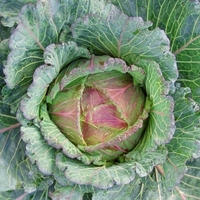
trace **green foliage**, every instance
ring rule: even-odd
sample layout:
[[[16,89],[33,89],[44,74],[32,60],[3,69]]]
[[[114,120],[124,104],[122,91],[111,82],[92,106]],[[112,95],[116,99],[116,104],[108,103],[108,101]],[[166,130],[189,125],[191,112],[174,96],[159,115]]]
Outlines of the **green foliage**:
[[[0,199],[31,199],[35,200],[62,199],[107,200],[114,199],[118,200],[161,199],[199,199],[200,161],[200,114],[199,110],[200,98],[200,5],[199,1],[179,0],[166,1],[162,0],[51,0],[1,0],[0,5],[0,86],[1,92],[0,105]],[[92,146],[76,145],[65,136],[53,122],[49,114],[49,107],[58,92],[75,81],[84,81],[83,77],[98,73],[111,72],[113,70],[123,73],[128,73],[133,79],[133,83],[141,87],[146,97],[145,107],[134,126],[144,128],[143,134],[135,148],[111,162],[102,159],[104,153],[101,147],[111,147],[116,141],[112,141]],[[122,140],[122,136],[118,136],[117,140]],[[124,146],[128,145],[128,141],[124,141]],[[148,120],[142,122],[148,116]],[[94,59],[95,55],[99,60]]]

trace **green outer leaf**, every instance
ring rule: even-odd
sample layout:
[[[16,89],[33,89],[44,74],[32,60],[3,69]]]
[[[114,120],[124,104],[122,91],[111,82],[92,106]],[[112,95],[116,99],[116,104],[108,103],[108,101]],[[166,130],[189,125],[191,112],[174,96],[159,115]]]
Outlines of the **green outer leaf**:
[[[109,14],[113,16],[106,19],[103,17],[97,15],[93,16],[88,16],[83,19],[80,19],[76,21],[72,28],[72,32],[74,37],[76,41],[79,45],[83,45],[87,47],[92,51],[98,54],[104,54],[120,58],[130,64],[136,63],[139,59],[143,58],[147,58],[155,61],[159,63],[163,74],[166,80],[173,82],[177,79],[177,70],[174,56],[169,50],[169,41],[163,30],[157,29],[150,31],[147,29],[151,26],[151,22],[145,22],[139,17],[130,18],[125,15],[116,9],[109,12],[108,14],[106,9],[105,13],[106,17]]]
[[[158,65],[151,61],[147,61],[145,62],[149,64],[142,63],[142,64],[145,69],[146,75],[146,79],[145,86],[147,94],[149,98],[152,103],[149,119],[149,123],[148,126],[149,132],[146,134],[149,135],[149,134],[154,138],[154,142],[158,145],[163,144],[169,141],[174,133],[175,129],[174,121],[173,110],[174,105],[173,100],[168,94],[169,90],[169,85],[168,87],[167,83],[162,76],[162,73]],[[150,143],[149,140],[147,145],[147,147]]]
[[[141,3],[145,1],[142,1],[138,2],[134,0],[135,1],[131,0],[123,0],[125,1],[117,0],[110,0],[112,3],[113,4],[119,8],[123,13],[130,17],[133,16],[140,16],[143,17],[143,14],[142,16],[140,12],[140,15],[137,14],[137,12],[142,6],[140,4],[143,4]],[[138,5],[139,3],[139,6]]]
[[[137,156],[137,158],[135,155],[135,160],[137,161],[135,165],[136,165],[136,173],[139,175],[137,176],[143,177],[148,176],[149,173],[153,171],[153,170],[156,165],[160,165],[164,163],[166,159],[168,152],[168,150],[163,146],[159,146],[156,150],[148,151],[145,152],[140,154],[139,152]]]
[[[179,69],[180,76],[179,77],[179,81],[182,85],[186,87],[190,87],[192,91],[191,96],[194,100],[200,103],[200,76],[199,78],[200,70],[199,64],[200,62],[200,47],[199,49],[200,43],[200,5],[198,1],[198,4],[194,2],[187,2],[185,6],[187,8],[183,10],[185,11],[185,13],[181,13],[181,17],[183,14],[184,21],[181,21],[179,29],[177,32],[176,38],[175,36],[172,41],[174,52],[176,56]]]
[[[178,183],[179,183],[187,168],[185,164],[188,159],[200,157],[200,126],[199,128],[200,120],[200,115],[199,108],[195,102],[185,96],[191,91],[187,88],[177,88],[177,90],[173,97],[174,97],[175,101],[175,108],[174,112],[176,120],[176,131],[172,139],[167,146],[169,150],[169,154],[166,162],[163,167],[166,175],[166,185],[168,188],[172,188]]]
[[[176,56],[179,72],[179,81],[183,86],[190,87],[192,91],[191,96],[195,101],[200,102],[200,76],[199,78],[200,70],[199,64],[200,62],[200,47],[199,49],[200,41],[200,5],[198,1],[193,1],[181,0],[177,1],[173,0],[173,2],[170,2],[169,6],[166,7],[166,2],[163,2],[162,7],[164,11],[160,16],[156,24],[156,25],[164,27],[164,29],[169,37],[171,42],[171,46],[172,50]],[[170,14],[170,17],[165,16]]]
[[[175,188],[174,193],[176,192],[176,196],[180,198],[178,199],[181,199],[181,197],[185,197],[186,199],[191,200],[196,199],[200,199],[199,194],[200,176],[200,160],[199,158],[191,161],[189,161],[187,162],[187,166],[188,170],[184,175],[184,176],[181,181],[179,186]],[[182,194],[182,196],[181,195],[179,194]]]
[[[28,81],[28,79],[21,85],[17,85],[14,90],[11,90],[5,85],[3,89],[2,90],[3,102],[6,104],[10,105],[10,109],[12,114],[15,114],[17,109],[18,109],[19,105],[19,103],[21,99],[27,91],[28,86],[31,84],[30,78]]]
[[[29,87],[27,93],[27,95],[22,99],[20,107],[25,117],[30,120],[39,117],[39,111],[40,105],[45,97],[46,93],[47,90],[49,86],[58,75],[62,68],[67,65],[74,60],[81,58],[88,58],[90,57],[89,52],[85,49],[77,46],[76,43],[72,42],[67,42],[69,43],[64,43],[61,45],[57,45],[53,44],[47,47],[44,53],[45,63],[46,64],[41,66],[36,69],[33,75],[33,82]]]
[[[20,21],[15,31],[11,37],[10,42],[11,53],[10,53],[8,58],[8,62],[4,71],[6,75],[6,81],[8,86],[12,89],[17,85],[21,83],[24,79],[31,76],[36,68],[43,63],[43,51],[45,47],[52,43],[56,43],[58,40],[58,35],[62,27],[65,22],[66,17],[64,14],[66,11],[62,5],[52,1],[48,3],[43,4],[42,1],[38,1],[37,5],[27,4],[29,5],[24,6],[19,16]],[[60,16],[59,12],[64,13]]]
[[[200,115],[197,104],[187,96],[191,91],[187,88],[182,88],[177,84],[177,90],[173,96],[175,100],[175,108],[174,112],[176,120],[176,124],[177,128],[175,133],[172,139],[166,146],[169,152],[167,156],[166,162],[161,165],[157,166],[150,175],[142,179],[143,183],[143,190],[141,193],[141,199],[175,199],[180,200],[187,199],[191,200],[195,199],[199,199],[199,187],[198,187],[200,178],[199,177],[199,171],[200,143]]]
[[[67,187],[59,188],[57,189],[56,187],[56,191],[50,195],[52,200],[58,200],[58,199],[62,200],[66,199],[75,200],[81,200],[83,199],[83,195],[82,192],[76,189],[77,186],[72,187],[70,186],[65,186]]]
[[[33,74],[36,68],[44,63],[43,54],[44,48],[53,43],[58,43],[60,40],[60,36],[65,31],[71,34],[70,28],[70,24],[80,17],[91,12],[92,13],[102,13],[104,5],[105,5],[103,0],[99,1],[95,0],[83,0],[79,1],[63,0],[59,1],[51,0],[46,0],[45,3],[41,0],[38,0],[37,5],[28,4],[24,6],[19,15],[18,19],[19,23],[17,27],[10,38],[10,44],[11,52],[8,57],[7,63],[5,66],[4,72],[6,76],[5,80],[7,84],[8,88],[5,88],[4,95],[5,95],[4,100],[7,103],[12,105],[11,109],[12,113],[15,113],[21,99],[25,94],[27,89],[31,83]]]
[[[11,130],[10,129],[14,128],[13,125],[19,126],[18,121],[17,123],[16,117],[10,114],[10,110],[9,105],[3,102],[3,99],[1,94],[0,99],[0,133],[2,133],[6,131],[7,129]],[[4,80],[3,67],[3,63],[5,59],[6,61],[7,54],[9,53],[8,40],[6,39],[0,42],[0,91],[4,87],[5,83]]]
[[[24,95],[28,87],[32,81],[32,76],[36,68],[44,63],[43,52],[45,47],[52,43],[57,43],[58,41],[59,34],[68,17],[70,16],[70,12],[66,12],[66,6],[69,2],[61,2],[48,0],[45,4],[43,1],[39,0],[36,5],[29,4],[24,6],[19,16],[19,23],[17,27],[10,38],[10,44],[11,52],[8,57],[7,63],[5,66],[4,72],[6,76],[5,80],[7,85],[12,91],[6,91],[5,101],[8,103],[10,102],[14,102],[12,106],[12,112],[16,112],[20,100]],[[60,13],[64,13],[61,16]]]
[[[9,109],[8,105],[2,104],[2,102],[0,102],[0,107],[1,105],[0,112],[0,134],[9,130],[13,130],[11,129],[16,128],[20,126],[20,125],[17,120],[16,117],[15,117],[9,113],[7,112],[5,112],[5,110],[9,110]]]
[[[49,195],[48,197],[49,190],[48,188],[44,190],[38,190],[34,192],[30,193],[26,193],[22,190],[9,191],[7,192],[0,193],[0,196],[1,200],[20,200],[24,199],[29,200],[50,200]]]
[[[153,27],[159,27],[165,31],[170,40],[172,50],[176,56],[179,72],[179,80],[181,84],[186,87],[190,87],[192,91],[191,96],[195,101],[200,102],[200,77],[199,79],[200,70],[199,66],[200,60],[200,47],[199,49],[200,41],[200,6],[199,1],[177,0],[173,0],[169,2],[164,0],[142,0],[144,1],[136,0],[127,0],[123,1],[117,0],[111,0],[111,1],[127,14],[130,16],[142,16],[144,20],[149,20],[153,22]]]
[[[0,37],[0,91],[5,84],[4,80],[3,67],[3,63],[6,59],[9,52],[8,41],[8,39],[4,39],[2,42]],[[1,33],[1,28],[0,31]]]
[[[8,132],[3,134],[0,134],[0,148],[1,146],[0,153],[0,164],[1,162],[0,171],[0,176],[1,174],[0,183],[1,187],[0,189],[1,193],[3,191],[12,190],[16,189],[18,184],[19,184],[18,180],[18,176],[16,172],[16,169],[20,162],[22,161],[23,157],[24,156],[21,157],[19,151],[20,153],[20,144],[21,142],[19,138],[19,129],[16,129],[18,130]]]
[[[5,26],[9,27],[13,27],[15,23],[19,22],[18,21],[18,15],[21,9],[25,4],[30,3],[34,3],[37,1],[35,0],[1,0],[0,5],[0,16],[4,17],[3,18],[1,21],[1,23]]]
[[[200,170],[199,165],[200,158],[192,160],[191,160],[187,162],[187,166],[188,170],[184,175],[181,180],[179,184],[171,190],[170,191],[166,184],[161,181],[163,181],[163,177],[156,169],[154,175],[151,176],[148,181],[144,182],[143,189],[140,194],[141,198],[139,199],[160,199],[164,200],[169,199],[184,200],[182,199],[193,200],[198,200],[200,199],[199,194],[200,174]],[[156,182],[152,182],[152,180],[154,181]],[[139,197],[139,192],[138,195]]]
[[[92,199],[95,200],[112,200],[110,199],[120,200],[124,199],[127,200],[131,200],[136,199],[137,196],[138,198],[141,188],[141,181],[139,177],[136,177],[135,180],[128,184],[124,184],[119,186],[115,186],[110,189],[106,190],[100,190],[94,193]]]
[[[60,170],[64,172],[67,179],[75,183],[82,185],[90,185],[102,189],[107,189],[113,187],[113,185],[122,185],[126,184],[135,179],[135,175],[136,173],[141,177],[147,176],[157,164],[161,164],[165,162],[167,154],[166,148],[162,147],[154,151],[146,152],[142,155],[138,155],[137,160],[132,161],[128,161],[124,163],[117,163],[111,166],[96,166],[91,164],[87,165],[77,160],[71,159],[60,153],[57,155],[56,164]]]
[[[77,185],[72,184],[70,185],[63,186],[56,183],[54,189],[55,187],[55,192],[51,193],[50,196],[52,200],[63,200],[67,199],[74,200],[88,200],[84,198],[84,194],[87,193],[87,194],[90,193],[90,195],[93,191],[94,193],[94,189],[90,187]],[[89,200],[92,198],[87,199]]]
[[[47,144],[40,132],[40,131],[36,126],[32,125],[33,126],[27,127],[22,126],[21,129],[21,137],[23,140],[23,141],[27,143],[26,148],[27,151],[26,152],[32,163],[36,163],[39,169],[42,173],[46,175],[50,175],[52,174],[55,167],[55,149]]]
[[[14,128],[11,130],[0,134],[0,164],[1,162],[0,171],[1,176],[0,181],[1,188],[0,186],[0,196],[2,200],[4,196],[10,197],[4,199],[18,199],[16,198],[25,193],[27,195],[36,191],[37,190],[43,190],[47,188],[52,185],[53,181],[50,177],[46,177],[37,170],[36,166],[32,165],[28,159],[25,154],[25,145],[21,139],[20,135],[19,128]],[[1,196],[2,193],[2,198]]]
[[[59,168],[61,171],[65,171],[65,176],[71,181],[78,184],[83,185],[90,185],[94,186],[98,188],[105,189],[109,188],[116,184],[119,185],[128,183],[133,180],[135,176],[133,163],[130,162],[122,163],[119,165],[115,165],[107,167],[105,166],[97,166],[90,164],[91,165],[86,165],[82,163],[79,161],[70,159],[62,154],[57,154],[56,164]]]
[[[175,129],[174,119],[173,112],[173,101],[172,97],[168,95],[169,90],[169,86],[165,80],[163,79],[162,74],[159,68],[159,65],[153,61],[147,60],[142,60],[138,64],[144,68],[146,76],[145,83],[145,88],[149,99],[151,103],[150,107],[150,111],[148,120],[144,135],[139,144],[132,152],[128,153],[127,157],[132,158],[137,157],[138,153],[143,153],[150,150],[156,149],[158,145],[164,144],[170,141],[174,133]]]
[[[84,0],[80,1],[62,0],[60,2],[53,0],[49,0],[45,1],[45,3],[41,0],[39,0],[36,5],[28,4],[24,6],[20,13],[19,18],[19,24],[12,35],[10,39],[10,44],[11,52],[8,58],[8,62],[4,71],[6,75],[6,81],[9,88],[13,89],[16,85],[21,83],[25,79],[31,77],[34,71],[37,67],[43,63],[43,52],[46,47],[50,44],[59,42],[59,36],[64,27],[63,26],[74,21],[77,18],[86,14],[84,13],[95,12],[101,12],[103,11],[98,9],[104,5],[103,1],[88,1]],[[98,3],[100,7],[97,6]]]

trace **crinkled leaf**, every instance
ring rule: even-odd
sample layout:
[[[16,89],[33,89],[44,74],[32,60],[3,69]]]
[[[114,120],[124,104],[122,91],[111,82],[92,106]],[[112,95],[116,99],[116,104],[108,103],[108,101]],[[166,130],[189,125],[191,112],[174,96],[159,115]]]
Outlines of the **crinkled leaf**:
[[[199,199],[198,193],[199,175],[199,169],[200,143],[200,136],[199,123],[200,118],[197,104],[186,96],[190,91],[186,88],[181,88],[177,86],[177,90],[173,97],[174,97],[175,101],[175,112],[176,124],[177,128],[175,133],[171,141],[166,145],[169,152],[167,156],[166,162],[160,165],[157,165],[153,172],[150,176],[143,178],[144,188],[142,195],[142,199],[164,199],[162,200],[173,198],[180,200],[185,199]],[[193,159],[189,162],[187,161]]]
[[[0,164],[1,162],[0,169],[0,175],[1,173],[0,184],[1,186],[0,191],[3,192],[1,191],[13,190],[20,186],[23,183],[18,182],[18,170],[16,170],[21,162],[23,161],[24,157],[23,152],[22,151],[22,156],[20,155],[21,147],[21,142],[19,138],[19,127],[18,129],[0,134],[0,148],[1,146],[0,153]]]
[[[192,98],[198,102],[200,102],[200,69],[199,65],[200,61],[200,51],[199,47],[200,43],[200,5],[199,1],[189,1],[183,0],[185,1],[179,0],[177,1],[173,0],[169,5],[167,1],[163,1],[161,5],[161,9],[159,9],[158,17],[156,20],[155,26],[159,26],[163,28],[170,39],[171,43],[171,48],[176,56],[179,72],[179,80],[183,85],[191,88],[192,92],[191,94]]]
[[[135,1],[127,0],[123,1],[117,0],[111,0],[117,7],[130,16],[141,16],[145,20],[149,20],[153,22],[153,27],[159,27],[165,31],[170,40],[172,50],[176,56],[179,72],[179,80],[183,85],[191,88],[192,92],[190,95],[198,102],[200,102],[200,69],[199,65],[200,61],[200,51],[199,47],[200,43],[200,5],[199,1],[177,0],[168,1],[160,0],[151,0],[147,1],[133,0]]]
[[[86,60],[81,60],[73,63],[69,66],[69,70],[67,71],[65,76],[62,75],[63,77],[61,81],[58,79],[61,90],[62,89],[70,83],[75,80],[81,77],[84,77],[88,75],[98,73],[102,73],[105,71],[109,72],[110,71],[115,70],[122,73],[128,73],[133,77],[133,81],[137,86],[137,84],[142,85],[144,84],[145,74],[144,70],[134,65],[129,66],[122,60],[117,58],[113,58],[105,55],[106,56],[94,56],[90,59]],[[54,93],[59,91],[53,91]]]
[[[175,108],[174,113],[176,120],[176,131],[172,139],[167,146],[169,150],[169,154],[167,160],[167,161],[164,165],[164,171],[166,175],[166,183],[169,188],[180,182],[180,180],[187,168],[185,164],[188,159],[192,158],[196,158],[200,157],[200,126],[199,128],[200,120],[200,115],[199,108],[196,102],[185,96],[191,91],[187,88],[178,88],[174,96],[175,102]]]
[[[49,194],[49,190],[47,187],[47,189],[40,191],[42,190],[38,190],[34,192],[30,193],[26,193],[22,190],[17,190],[13,191],[5,192],[0,193],[0,198],[3,200],[24,200],[22,199],[31,200],[50,200]]]
[[[3,101],[4,103],[9,105],[10,107],[11,113],[14,114],[15,114],[17,109],[18,109],[19,105],[19,103],[21,99],[26,92],[28,87],[30,84],[30,80],[27,79],[22,85],[17,85],[14,90],[10,90],[6,85],[3,87],[2,92]]]
[[[147,176],[153,169],[153,167],[164,162],[166,158],[167,152],[165,148],[156,150],[146,153],[142,155],[138,155],[138,161],[128,161],[124,163],[120,163],[110,166],[96,166],[91,164],[89,165],[84,164],[79,161],[70,159],[66,157],[61,153],[57,155],[56,164],[60,170],[64,172],[66,178],[74,183],[82,185],[91,185],[97,188],[103,189],[107,189],[112,187],[115,185],[123,185],[128,183],[135,179],[135,175],[136,173],[141,177]]]
[[[135,180],[128,184],[124,184],[120,186],[115,186],[107,190],[100,190],[96,192],[94,192],[92,199],[95,200],[109,200],[113,199],[118,200],[124,199],[129,200],[134,200],[138,198],[139,199],[138,197],[140,197],[140,192],[142,192],[142,186],[140,178],[136,177]]]
[[[9,131],[0,134],[1,138],[0,139],[0,144],[1,148],[0,152],[0,164],[1,162],[0,171],[1,176],[0,181],[1,186],[0,191],[2,195],[9,195],[10,199],[13,195],[16,197],[21,196],[14,192],[16,190],[21,190],[21,193],[26,193],[27,195],[36,191],[37,190],[43,190],[51,185],[53,180],[49,177],[44,177],[38,170],[35,166],[31,164],[25,153],[25,145],[21,139],[20,136],[19,128],[16,128]],[[5,191],[10,191],[8,193]]]
[[[2,95],[1,93],[0,100],[0,133],[6,132],[7,130],[11,130],[19,126],[19,125],[18,121],[17,121],[15,116],[10,113],[10,109],[9,104],[4,103],[3,100]],[[3,87],[4,87],[5,83],[4,80],[3,67],[3,63],[6,59],[9,52],[8,44],[8,40],[6,39],[0,42],[0,92]]]
[[[23,141],[27,143],[26,148],[26,153],[30,159],[32,163],[36,163],[39,169],[43,174],[48,175],[52,174],[53,170],[55,166],[55,149],[47,144],[40,132],[40,131],[36,126],[32,125],[33,126],[27,127],[22,126],[21,129],[21,136],[23,140]]]
[[[27,95],[22,99],[21,104],[20,106],[24,116],[28,119],[30,120],[39,117],[39,111],[40,105],[43,100],[45,97],[46,92],[49,86],[58,75],[62,68],[67,65],[74,60],[81,58],[86,58],[90,57],[89,53],[86,49],[82,48],[79,48],[74,42],[70,42],[68,43],[64,43],[61,45],[56,45],[52,44],[46,48],[44,53],[45,65],[38,67],[35,71],[33,75],[33,82],[29,87],[27,93]]]
[[[71,181],[78,184],[83,185],[89,185],[87,184],[94,186],[98,188],[105,189],[113,187],[115,184],[118,185],[125,184],[130,182],[134,179],[135,175],[133,168],[134,168],[133,163],[129,162],[123,163],[119,165],[107,166],[109,167],[103,166],[87,165],[84,164],[79,161],[70,159],[66,157],[62,154],[57,154],[56,164],[59,168],[60,170],[65,172],[65,176]]]
[[[6,59],[9,52],[8,41],[8,39],[4,39],[2,42],[0,37],[0,91],[5,84],[4,80],[3,67],[3,63]],[[1,33],[1,29],[0,27],[0,31]]]
[[[18,121],[17,121],[15,116],[14,116],[9,113],[8,114],[9,108],[9,106],[5,104],[2,104],[2,102],[0,102],[0,107],[1,105],[0,112],[0,133],[3,133],[9,130],[11,130],[15,128],[20,126],[20,122],[19,124]]]
[[[54,186],[55,192],[51,193],[50,194],[51,199],[54,200],[70,199],[71,200],[90,200],[93,192],[95,191],[95,189],[89,186],[85,186],[75,185],[73,184],[64,186],[57,184],[55,184],[55,188]],[[86,196],[91,196],[88,198],[86,198]]]
[[[170,38],[172,38],[172,48],[176,56],[179,70],[179,82],[185,86],[191,88],[191,97],[200,104],[200,69],[199,65],[200,61],[200,47],[199,49],[200,43],[200,3],[196,1],[191,2],[185,2],[184,8],[180,11],[180,15],[178,20],[179,26],[178,30],[173,29],[176,31],[176,35],[174,34],[169,35]],[[172,26],[170,22],[168,26]]]
[[[167,199],[174,199],[181,200],[185,199],[190,200],[196,200],[200,199],[199,194],[200,174],[200,167],[199,163],[200,159],[199,158],[197,159],[191,160],[187,162],[187,166],[188,170],[187,171],[184,175],[179,184],[170,191],[169,191],[165,185],[164,186],[160,183],[158,189],[159,187],[159,191],[157,190],[158,191],[153,190],[153,191],[149,191],[149,193],[151,192],[151,196],[152,198],[154,193],[154,198],[159,198],[164,200]]]
[[[168,80],[174,82],[177,77],[177,71],[176,66],[175,59],[173,55],[169,50],[169,41],[165,34],[162,30],[158,29],[151,31],[147,30],[151,26],[151,22],[145,22],[139,17],[130,17],[130,18],[116,9],[107,10],[106,9],[103,17],[98,15],[92,16],[87,16],[83,19],[80,19],[73,25],[72,30],[73,35],[78,44],[86,46],[92,51],[99,54],[104,54],[120,58],[129,63],[130,64],[134,64],[138,60],[142,58],[150,58],[155,61],[159,63],[164,77]],[[106,19],[105,16],[109,16]]]
[[[163,199],[161,200],[170,199],[183,200],[187,199],[188,200],[192,200],[196,199],[196,200],[200,199],[199,196],[200,173],[200,166],[199,164],[200,160],[198,157],[198,159],[187,161],[187,166],[188,170],[187,171],[184,175],[179,184],[171,190],[168,190],[167,185],[163,184],[162,183],[163,176],[162,178],[158,171],[155,179],[158,184],[157,187],[153,188],[148,187],[148,188],[144,190],[143,196],[144,200],[145,198],[152,199]]]
[[[42,1],[38,1],[37,5],[27,4],[29,5],[24,6],[19,16],[19,24],[10,38],[10,44],[11,52],[8,57],[8,60],[4,72],[6,76],[6,83],[9,88],[14,89],[14,93],[19,93],[13,101],[17,104],[24,94],[27,88],[31,83],[34,70],[44,62],[43,56],[43,52],[45,47],[52,43],[57,43],[59,34],[65,21],[67,17],[65,7],[62,3],[60,3],[53,1],[47,1],[49,2],[44,4]],[[7,95],[6,101],[9,101],[11,95]],[[61,16],[60,13],[64,13]]]
[[[57,189],[57,187],[55,192],[51,194],[51,199],[54,200],[59,200],[57,199],[63,200],[61,199],[65,200],[63,199],[77,200],[81,200],[83,199],[83,195],[80,191],[76,189],[77,187],[76,185],[72,187],[68,186],[61,188]]]
[[[25,145],[21,139],[20,134],[19,127],[20,125],[16,119],[16,117],[10,114],[10,110],[9,105],[5,104],[4,105],[1,100],[0,105],[0,144],[1,148],[0,152],[0,161],[1,165],[0,170],[1,177],[0,181],[1,189],[0,187],[1,195],[1,199],[15,199],[24,194],[24,193],[28,196],[29,193],[33,193],[37,190],[43,190],[48,187],[52,184],[52,180],[48,177],[43,177],[35,166],[31,165],[29,160],[25,154]],[[19,192],[15,191],[19,189]]]
[[[180,198],[184,197],[189,200],[198,199],[200,198],[199,195],[200,176],[200,160],[199,158],[188,162],[187,161],[187,166],[188,170],[184,175],[184,176],[181,181],[179,185],[174,189],[174,192],[177,198],[182,199]]]
[[[137,64],[142,65],[145,70],[146,77],[145,84],[146,92],[149,99],[150,105],[150,111],[148,120],[144,135],[140,141],[138,146],[134,150],[128,154],[128,157],[137,157],[138,152],[143,152],[151,150],[156,149],[158,145],[161,145],[169,142],[173,135],[175,130],[174,122],[173,109],[173,99],[168,94],[169,90],[169,86],[165,80],[163,79],[162,74],[159,68],[159,65],[153,61],[144,60]]]
[[[30,3],[34,3],[37,1],[35,0],[1,0],[0,5],[0,16],[4,17],[3,18],[1,21],[4,26],[10,27],[14,26],[14,24],[18,22],[18,15],[21,9],[25,4]]]
[[[95,157],[88,155],[89,156],[82,154],[82,153],[79,149],[66,138],[63,133],[61,133],[59,129],[57,127],[51,120],[49,117],[47,109],[48,108],[44,105],[41,109],[41,116],[42,120],[40,123],[41,128],[41,132],[48,144],[56,148],[57,149],[62,149],[63,153],[69,157],[72,158],[76,158],[80,160],[85,163],[89,164],[96,159],[95,158]],[[98,156],[96,157],[97,161],[99,160]]]
[[[143,189],[140,194],[142,199],[159,199],[164,200],[168,199],[185,200],[185,199],[190,200],[199,199],[199,191],[200,177],[199,158],[197,159],[191,160],[187,162],[187,167],[188,169],[181,180],[180,183],[171,190],[169,190],[169,189],[165,183],[163,183],[164,178],[162,174],[158,173],[160,172],[156,168],[154,174],[150,177],[144,178],[147,180],[143,180]]]
[[[1,94],[0,99],[0,133],[6,132],[7,130],[11,130],[19,126],[20,125],[16,119],[16,117],[10,113],[10,105],[3,102],[2,94]],[[1,90],[4,86],[5,85],[3,71],[2,73],[3,66],[3,62],[6,58],[7,55],[9,51],[8,46],[8,40],[5,40],[0,43],[0,94],[1,92]]]
[[[24,79],[33,74],[35,68],[39,66],[43,61],[43,51],[46,46],[52,43],[56,43],[58,35],[58,30],[60,30],[64,22],[65,18],[60,18],[57,13],[54,9],[50,10],[55,5],[49,4],[43,4],[40,0],[37,5],[33,5],[29,4],[24,7],[23,8],[19,16],[20,22],[15,31],[12,35],[10,42],[11,54],[9,55],[8,62],[5,69],[6,79],[7,83],[10,88],[14,88],[18,84]],[[60,7],[58,5],[57,10],[58,11]],[[8,74],[11,70],[13,73]],[[18,72],[20,69],[20,73]],[[50,12],[55,11],[52,13]]]
[[[12,51],[9,56],[5,71],[7,85],[12,89],[18,84],[20,84],[24,79],[28,78],[32,75],[34,71],[43,61],[43,52],[45,48],[49,45],[53,43],[58,43],[59,39],[59,35],[63,29],[63,26],[73,21],[78,17],[92,11],[92,9],[96,7],[95,3],[99,2],[92,1],[92,3],[84,0],[80,2],[67,0],[67,1],[62,0],[61,2],[50,0],[48,0],[44,3],[43,1],[39,0],[36,5],[28,4],[24,6],[19,16],[19,24],[12,35],[10,39],[10,47]],[[103,1],[98,3],[101,5]]]
[[[135,160],[138,162],[135,162],[136,169],[136,173],[141,177],[144,177],[148,175],[153,170],[155,166],[163,164],[165,162],[168,152],[166,148],[161,146],[161,147],[153,151],[151,151],[145,152],[141,154],[138,153],[136,157],[135,155]]]
[[[18,16],[19,22],[17,27],[10,38],[10,44],[11,52],[8,57],[7,63],[5,66],[4,72],[6,76],[5,80],[7,84],[8,88],[5,89],[5,98],[4,98],[6,102],[12,104],[12,112],[15,113],[21,99],[24,95],[28,87],[32,81],[32,77],[35,69],[44,63],[43,53],[45,48],[49,45],[53,43],[59,43],[61,34],[66,31],[71,35],[70,24],[75,21],[78,17],[83,16],[87,13],[92,12],[98,12],[102,13],[101,9],[104,5],[104,1],[90,1],[84,0],[80,1],[62,0],[60,2],[52,0],[48,0],[44,2],[41,0],[39,0],[36,5],[30,4],[25,5]]]

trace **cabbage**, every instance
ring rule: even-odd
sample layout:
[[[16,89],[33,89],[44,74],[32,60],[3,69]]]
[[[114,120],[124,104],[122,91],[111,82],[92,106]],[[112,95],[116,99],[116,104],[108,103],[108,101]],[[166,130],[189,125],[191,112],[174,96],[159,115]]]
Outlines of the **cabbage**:
[[[1,19],[0,30],[0,73],[1,97],[0,120],[1,143],[0,170],[1,175],[0,186],[0,198],[5,199],[106,199],[199,199],[198,187],[200,178],[200,115],[199,110],[200,94],[199,41],[200,43],[199,15],[200,5],[198,1],[163,1],[122,1],[94,0],[90,1],[80,0],[61,0],[15,1],[9,0],[0,3]]]

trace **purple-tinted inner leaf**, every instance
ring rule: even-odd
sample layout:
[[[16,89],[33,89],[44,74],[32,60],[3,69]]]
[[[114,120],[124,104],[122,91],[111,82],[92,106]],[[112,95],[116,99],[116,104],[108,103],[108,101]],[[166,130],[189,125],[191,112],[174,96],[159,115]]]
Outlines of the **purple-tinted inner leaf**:
[[[68,89],[64,89],[64,90],[59,92],[59,93],[54,100],[52,106],[49,107],[49,111],[51,118],[53,121],[58,127],[66,136],[71,141],[76,144],[86,145],[85,141],[83,139],[80,126],[80,121],[79,123],[80,117],[80,104],[79,97],[81,93],[81,85],[74,85],[70,90]]]
[[[54,122],[66,136],[69,140],[78,145],[84,145],[88,146],[106,142],[114,138],[118,135],[121,134],[130,128],[137,120],[143,111],[145,98],[141,88],[133,84],[132,78],[129,74],[125,74],[115,71],[93,74],[84,79],[84,82],[76,82],[72,83],[59,92],[53,101],[52,105],[49,106],[49,111],[51,118]],[[119,150],[120,147],[116,149]]]
[[[112,103],[116,106],[118,110],[121,114],[121,116],[130,126],[134,124],[138,117],[141,113],[143,109],[144,103],[145,98],[144,97],[143,91],[138,86],[134,86],[133,83],[132,77],[130,75],[117,72],[114,72],[116,71],[105,74],[103,77],[101,74],[97,74],[89,77],[87,85],[88,84],[96,88],[107,96]]]
[[[127,123],[124,120],[120,119],[120,114],[117,109],[115,105],[113,105],[111,101],[102,93],[96,89],[90,88],[87,87],[84,91],[81,100],[82,114],[84,117],[86,123],[89,123],[94,125],[95,126],[104,126],[112,128],[123,129],[127,127]]]

